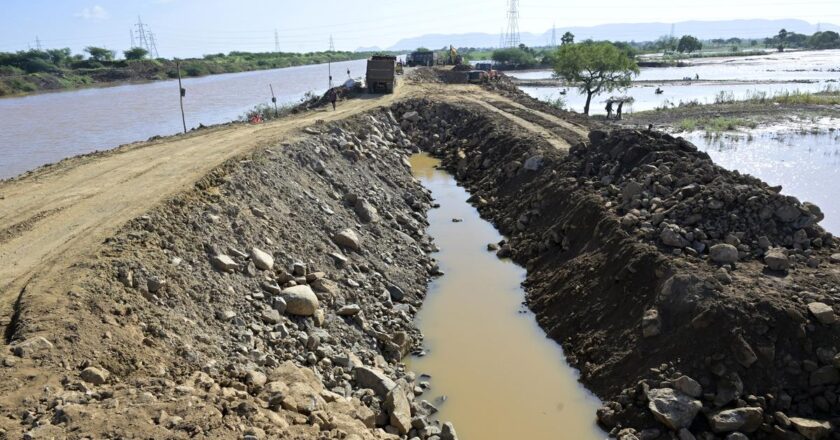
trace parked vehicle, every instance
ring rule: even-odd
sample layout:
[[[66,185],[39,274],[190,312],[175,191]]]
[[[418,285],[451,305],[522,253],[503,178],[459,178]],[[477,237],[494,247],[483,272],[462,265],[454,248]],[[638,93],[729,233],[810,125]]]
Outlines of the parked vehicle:
[[[473,83],[482,83],[488,81],[488,76],[487,72],[480,70],[472,70],[468,72],[468,82]]]
[[[432,51],[417,51],[410,53],[407,57],[407,65],[410,67],[421,66],[425,66],[429,67],[433,66],[437,64],[438,58],[436,53]]]
[[[367,61],[366,84],[369,93],[393,93],[396,83],[396,57],[392,56],[373,56]]]

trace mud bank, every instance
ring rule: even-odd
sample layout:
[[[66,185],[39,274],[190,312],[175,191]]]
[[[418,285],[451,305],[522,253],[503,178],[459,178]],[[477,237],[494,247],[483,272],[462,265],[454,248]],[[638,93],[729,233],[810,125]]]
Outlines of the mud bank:
[[[554,150],[544,141],[527,137],[503,121],[465,107],[416,102],[398,106],[397,114],[418,110],[422,122],[407,130],[420,146],[442,158],[445,165],[472,194],[471,202],[509,238],[500,244],[500,256],[510,255],[527,268],[528,302],[547,334],[562,344],[570,362],[581,370],[581,381],[608,403],[598,411],[598,420],[618,438],[633,439],[839,438],[840,331],[834,310],[840,302],[837,240],[816,224],[823,217],[818,207],[783,195],[757,179],[720,169],[688,142],[658,132],[622,131],[593,131],[588,141],[573,146],[569,152]]]
[[[430,277],[440,272],[428,254],[435,249],[425,231],[425,212],[430,206],[429,194],[411,177],[407,156],[412,148],[391,114],[382,111],[337,123],[315,125],[303,139],[267,147],[217,168],[190,190],[126,225],[108,241],[67,294],[67,312],[50,314],[38,308],[36,291],[23,296],[7,335],[10,352],[2,361],[2,430],[8,438],[32,437],[105,438],[115,437],[176,438],[395,439],[399,438],[456,439],[453,426],[430,420],[436,408],[421,397],[423,391],[400,361],[422,340],[412,323]]]

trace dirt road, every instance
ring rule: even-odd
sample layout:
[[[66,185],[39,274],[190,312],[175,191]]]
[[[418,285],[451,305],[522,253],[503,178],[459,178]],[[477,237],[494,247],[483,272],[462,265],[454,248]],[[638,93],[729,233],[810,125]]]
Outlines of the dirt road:
[[[71,275],[64,271],[80,262],[121,225],[169,197],[187,188],[222,162],[258,147],[293,138],[299,130],[320,120],[327,121],[340,119],[406,98],[422,96],[476,104],[503,115],[524,128],[546,138],[558,148],[568,148],[569,142],[544,126],[568,124],[553,116],[528,109],[508,99],[470,85],[410,84],[402,84],[394,94],[353,100],[341,103],[335,112],[323,110],[308,112],[260,125],[235,125],[144,143],[96,156],[71,159],[17,180],[0,183],[0,316],[0,323],[6,330],[6,343],[13,334],[15,328],[6,328],[18,318],[17,311],[21,306],[55,307],[53,300],[61,296]],[[508,112],[503,108],[519,108],[536,115],[544,124],[536,124]],[[21,295],[26,287],[26,299]]]

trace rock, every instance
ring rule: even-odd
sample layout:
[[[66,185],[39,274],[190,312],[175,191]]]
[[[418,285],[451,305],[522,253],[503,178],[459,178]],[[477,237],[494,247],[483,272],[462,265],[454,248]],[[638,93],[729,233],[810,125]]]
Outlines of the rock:
[[[236,317],[236,313],[234,311],[230,310],[217,310],[215,314],[216,318],[221,321],[226,322],[231,320]]]
[[[687,376],[683,375],[678,378],[674,381],[674,385],[675,389],[687,395],[695,398],[699,398],[702,394],[702,386],[698,382],[691,378]]]
[[[234,272],[239,266],[232,258],[227,255],[223,254],[215,255],[210,257],[211,265],[215,268],[220,271],[227,272]]]
[[[81,372],[80,376],[83,381],[96,385],[100,385],[106,383],[108,379],[109,375],[108,371],[106,370],[90,366],[86,368]]]
[[[267,324],[277,324],[281,322],[281,316],[279,311],[275,309],[266,309],[261,312],[261,320]]]
[[[787,271],[789,267],[789,260],[787,256],[782,249],[778,248],[772,248],[765,254],[764,261],[767,266],[770,270],[779,271]]]
[[[156,276],[150,276],[147,280],[147,288],[150,293],[156,293],[160,291],[166,284],[166,282],[160,278]]]
[[[42,356],[52,350],[53,344],[43,337],[38,336],[27,339],[22,342],[13,345],[13,353],[17,356],[23,358],[34,358]]]
[[[368,388],[373,390],[379,397],[384,399],[390,390],[396,387],[396,383],[379,370],[365,366],[358,366],[353,369],[355,383],[361,388]]]
[[[390,424],[396,428],[400,434],[407,434],[411,427],[411,408],[406,395],[401,386],[395,386],[388,392],[384,403],[390,417]]]
[[[286,304],[286,308],[285,312],[290,314],[302,316],[310,316],[314,315],[319,306],[318,298],[308,285],[299,285],[286,288],[281,292],[281,296]]]
[[[380,217],[377,209],[367,200],[363,198],[358,198],[360,199],[356,199],[354,206],[354,210],[360,219],[365,223],[375,223],[380,221]]]
[[[626,184],[622,190],[621,195],[625,203],[630,201],[638,197],[641,193],[643,188],[640,184],[635,181],[631,180],[626,183]]]
[[[688,429],[684,428],[678,432],[678,436],[679,440],[696,440],[696,438]]]
[[[642,319],[642,331],[644,337],[652,337],[661,334],[661,320],[658,311],[655,309],[648,309],[645,313]]]
[[[272,303],[272,307],[281,315],[285,313],[287,308],[287,304],[285,300],[282,296],[278,296],[273,298]]]
[[[649,401],[648,407],[656,419],[674,431],[689,427],[702,406],[700,401],[669,388],[661,388],[659,389],[651,389],[647,394]]]
[[[598,421],[601,425],[607,429],[613,429],[617,424],[616,413],[614,409],[609,406],[601,406],[596,412],[596,416]]]
[[[245,379],[245,383],[259,388],[267,383],[267,378],[266,374],[256,370],[250,370],[246,372]]]
[[[261,270],[273,270],[274,261],[273,257],[268,253],[255,247],[251,249],[250,256],[256,267]]]
[[[830,256],[829,261],[833,264],[840,264],[840,253],[835,253]]]
[[[353,230],[348,228],[343,230],[338,233],[333,237],[333,241],[340,246],[356,251],[361,250],[361,242],[357,234]]]
[[[748,368],[757,361],[757,356],[750,345],[743,336],[742,334],[738,334],[734,339],[732,349],[737,362],[746,368]]]
[[[783,222],[790,223],[796,220],[801,214],[800,210],[796,206],[785,204],[776,209],[775,213],[774,213],[777,218]]]
[[[415,123],[420,121],[422,118],[417,111],[410,111],[403,114],[402,119],[411,122]]]
[[[819,440],[827,438],[831,432],[832,428],[829,422],[797,417],[791,417],[790,421],[797,432],[809,440]]]
[[[712,261],[721,264],[731,264],[738,261],[738,251],[736,247],[729,244],[720,243],[713,246],[709,249],[709,255]]]
[[[451,422],[447,422],[443,424],[441,429],[440,438],[442,440],[458,440],[458,436],[452,423]]]
[[[684,239],[677,228],[672,226],[664,227],[660,235],[660,239],[665,245],[678,248],[682,248],[688,245],[688,241]]]
[[[388,284],[386,287],[392,301],[398,302],[403,300],[405,296],[403,289],[393,284]]]
[[[745,434],[738,432],[733,432],[726,436],[725,440],[749,440],[749,439]]]
[[[358,304],[351,304],[343,306],[337,311],[337,315],[342,316],[352,316],[357,314],[362,310]]]
[[[834,323],[837,319],[831,306],[828,305],[821,302],[812,302],[807,305],[808,309],[813,316],[821,323],[826,325],[830,325]]]
[[[712,413],[708,415],[709,424],[713,431],[717,433],[740,431],[750,433],[756,431],[763,421],[763,409],[755,407],[743,407],[734,409],[724,410]]]
[[[833,385],[840,383],[840,371],[832,365],[826,365],[811,372],[809,382],[811,386]]]
[[[539,155],[534,155],[536,156],[529,157],[525,162],[523,166],[524,169],[530,171],[538,171],[542,165],[543,161],[543,157]]]

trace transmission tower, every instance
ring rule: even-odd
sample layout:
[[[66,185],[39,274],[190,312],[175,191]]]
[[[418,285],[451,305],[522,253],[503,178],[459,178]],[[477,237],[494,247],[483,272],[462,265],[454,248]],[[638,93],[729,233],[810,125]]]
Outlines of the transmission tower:
[[[278,31],[275,27],[274,34],[275,48],[275,52],[280,52],[280,48],[279,35]]]
[[[136,29],[136,38],[137,47],[139,47],[147,50],[147,52],[151,53],[146,29],[146,25],[143,24],[141,19],[138,15],[138,21],[135,25]]]
[[[332,35],[331,33],[329,40],[329,50],[330,52],[334,52],[335,51],[334,40]]]
[[[507,17],[508,21],[506,34],[505,47],[518,47],[520,43],[519,22],[518,0],[508,0],[508,6]]]
[[[41,51],[42,49],[42,45],[40,40],[38,36],[36,34],[36,47],[38,51]]]
[[[551,46],[552,48],[556,48],[557,47],[556,30],[556,26],[554,23],[552,27],[551,42]]]
[[[159,58],[158,50],[157,50],[155,37],[153,33],[149,29],[148,33],[149,37],[149,56],[153,58]]]
[[[132,26],[130,29],[130,39],[131,43],[129,47],[131,48],[135,48],[136,47],[134,30]]]

